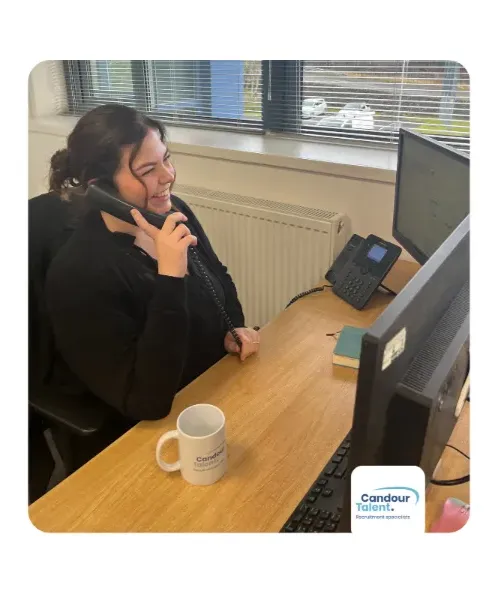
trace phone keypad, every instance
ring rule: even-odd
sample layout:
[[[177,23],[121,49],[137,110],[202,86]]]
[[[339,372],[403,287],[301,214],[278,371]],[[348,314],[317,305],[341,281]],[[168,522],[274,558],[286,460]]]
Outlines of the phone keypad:
[[[341,297],[347,301],[356,308],[363,308],[377,286],[377,282],[376,278],[362,274],[360,270],[352,267],[348,271],[342,281],[339,281],[335,291]]]

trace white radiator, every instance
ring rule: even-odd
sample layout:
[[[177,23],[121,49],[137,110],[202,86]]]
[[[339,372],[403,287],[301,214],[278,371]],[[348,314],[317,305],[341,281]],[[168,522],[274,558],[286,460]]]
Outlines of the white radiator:
[[[178,184],[174,192],[188,203],[202,224],[221,262],[227,266],[237,288],[239,297],[244,310],[247,326],[262,326],[277,315],[296,294],[316,286],[323,277],[333,261],[347,242],[351,227],[348,218],[343,214],[238,195]]]

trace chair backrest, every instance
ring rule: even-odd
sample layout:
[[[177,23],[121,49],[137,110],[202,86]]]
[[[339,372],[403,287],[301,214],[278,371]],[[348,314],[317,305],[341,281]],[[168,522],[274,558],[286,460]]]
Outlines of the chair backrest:
[[[74,209],[71,204],[61,200],[59,196],[52,194],[44,194],[29,200],[29,369],[30,406],[50,422],[55,423],[71,434],[86,436],[102,431],[106,424],[116,417],[116,412],[103,402],[90,394],[68,369],[61,357],[57,354],[54,336],[45,298],[45,279],[52,260],[74,231],[80,209]]]
[[[54,342],[50,321],[46,307],[44,291],[47,271],[54,256],[71,235],[74,229],[73,220],[71,216],[69,203],[63,201],[58,195],[47,193],[29,200],[28,208],[29,278],[29,365],[30,387],[42,385],[50,370],[54,355]]]

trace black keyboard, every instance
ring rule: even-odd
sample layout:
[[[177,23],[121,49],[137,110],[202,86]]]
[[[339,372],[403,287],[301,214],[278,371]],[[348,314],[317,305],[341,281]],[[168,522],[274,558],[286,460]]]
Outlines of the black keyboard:
[[[350,431],[326,465],[314,483],[283,526],[279,533],[304,533],[308,532],[325,533],[331,533],[336,532],[340,521],[343,502],[350,446]]]

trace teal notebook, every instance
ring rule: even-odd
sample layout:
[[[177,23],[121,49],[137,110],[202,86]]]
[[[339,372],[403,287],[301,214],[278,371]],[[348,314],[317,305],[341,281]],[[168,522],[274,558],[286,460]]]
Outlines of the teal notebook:
[[[344,326],[339,335],[333,354],[333,364],[355,368],[359,368],[359,362],[361,351],[362,336],[367,332],[367,329],[349,326]]]

